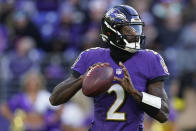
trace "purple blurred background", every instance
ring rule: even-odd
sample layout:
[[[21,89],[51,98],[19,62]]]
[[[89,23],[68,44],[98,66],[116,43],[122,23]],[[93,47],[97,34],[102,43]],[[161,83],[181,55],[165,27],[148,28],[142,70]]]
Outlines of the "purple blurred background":
[[[196,115],[196,105],[194,101],[196,100],[196,18],[196,0],[0,0],[0,107],[0,131],[13,130],[35,130],[58,131],[62,130],[69,131],[86,131],[90,124],[92,117],[92,100],[86,97],[80,92],[67,104],[53,108],[49,103],[48,98],[55,85],[65,79],[70,73],[70,67],[74,62],[80,52],[88,48],[99,46],[104,43],[99,39],[101,19],[105,11],[110,7],[120,4],[127,4],[133,6],[139,13],[145,23],[144,32],[146,36],[146,48],[152,49],[160,53],[165,60],[171,75],[169,80],[166,83],[166,90],[170,100],[171,110],[170,119],[168,123],[160,125],[148,117],[146,117],[145,124],[146,131],[175,131],[196,130],[196,118],[192,117]]]

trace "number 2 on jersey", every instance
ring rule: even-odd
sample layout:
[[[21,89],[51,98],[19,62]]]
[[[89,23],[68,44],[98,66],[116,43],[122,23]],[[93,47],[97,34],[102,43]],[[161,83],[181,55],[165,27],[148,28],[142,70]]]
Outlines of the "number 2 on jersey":
[[[126,113],[122,112],[117,112],[124,102],[125,100],[125,92],[122,86],[118,84],[114,84],[114,85],[110,87],[112,88],[109,88],[108,92],[110,95],[113,91],[116,95],[116,99],[112,105],[109,109],[106,115],[106,119],[109,120],[123,121],[126,120]]]

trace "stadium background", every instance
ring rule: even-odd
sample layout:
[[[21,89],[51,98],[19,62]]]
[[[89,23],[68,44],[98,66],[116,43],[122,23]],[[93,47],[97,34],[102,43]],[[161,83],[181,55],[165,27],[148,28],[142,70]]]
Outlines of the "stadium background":
[[[118,4],[127,4],[132,6],[138,11],[145,23],[146,47],[154,50],[158,52],[164,57],[170,73],[170,78],[166,83],[166,90],[169,96],[171,112],[169,122],[161,125],[147,116],[145,119],[145,131],[196,131],[196,125],[196,65],[196,0],[0,0],[0,113],[0,131],[13,130],[19,131],[24,129],[25,122],[30,123],[28,128],[35,129],[57,131],[63,130],[70,131],[86,131],[92,117],[92,103],[91,99],[84,97],[80,91],[69,103],[52,109],[47,100],[49,95],[55,85],[66,78],[70,73],[70,67],[80,52],[85,49],[98,46],[101,42],[99,37],[101,20],[104,12],[108,8]],[[31,95],[28,88],[32,87],[33,83],[40,84],[46,88],[36,89],[38,93],[45,90],[38,99],[36,96],[34,102],[30,101],[28,111],[22,108],[11,109],[11,116],[5,109],[13,107],[17,100],[15,96],[21,94],[21,92]],[[36,109],[41,107],[43,110]],[[42,81],[42,75],[45,80]]]

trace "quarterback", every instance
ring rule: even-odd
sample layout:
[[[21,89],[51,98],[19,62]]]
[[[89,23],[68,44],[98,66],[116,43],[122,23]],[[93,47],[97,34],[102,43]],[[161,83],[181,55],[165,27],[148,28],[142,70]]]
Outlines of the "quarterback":
[[[114,76],[113,85],[109,88],[107,92],[93,98],[94,102],[94,119],[90,128],[91,131],[143,131],[143,125],[144,113],[146,113],[158,121],[162,123],[168,120],[169,111],[168,106],[168,98],[164,88],[164,80],[170,75],[162,57],[155,51],[144,49],[144,43],[145,37],[143,33],[143,29],[144,23],[135,9],[126,5],[119,5],[108,10],[103,17],[101,29],[101,37],[108,47],[106,48],[102,48],[98,47],[89,49],[82,52],[71,68],[73,72],[70,77],[59,84],[55,87],[51,96],[50,97],[50,101],[52,105],[58,105],[67,102],[77,91],[81,89],[84,75],[94,64],[110,64],[114,71]]]

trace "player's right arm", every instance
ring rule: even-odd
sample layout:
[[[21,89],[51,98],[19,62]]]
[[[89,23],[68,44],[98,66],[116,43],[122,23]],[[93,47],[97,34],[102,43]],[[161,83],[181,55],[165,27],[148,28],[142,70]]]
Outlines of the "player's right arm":
[[[59,105],[67,102],[73,95],[77,93],[77,91],[81,89],[82,88],[82,84],[84,76],[85,75],[82,75],[78,72],[77,71],[73,71],[72,75],[62,82],[55,87],[52,93],[52,94],[49,99],[51,104],[57,106],[55,105]],[[93,67],[97,65],[103,65],[101,66],[105,65],[103,64],[108,65],[108,63],[97,63],[95,64],[91,66],[90,66],[88,70],[89,70]]]
[[[50,103],[53,105],[59,105],[65,103],[75,94],[82,88],[83,76],[83,74],[85,74],[87,68],[88,68],[86,63],[87,55],[87,51],[83,51],[79,56],[74,63],[71,68],[73,72],[72,73],[67,79],[63,81],[54,88],[52,93],[49,99]]]
[[[75,77],[72,73],[72,75],[62,82],[55,87],[49,99],[51,104],[55,106],[58,105],[65,103],[75,94],[76,94],[78,90],[80,90],[82,88],[83,76],[82,74],[79,78]]]
[[[89,54],[90,50],[86,50],[82,52],[76,60],[74,64],[73,64],[71,68],[73,72],[72,71],[72,75],[62,82],[56,86],[53,90],[52,94],[49,99],[51,104],[54,105],[59,105],[65,103],[75,94],[82,88],[82,84],[84,76],[85,73],[92,67],[100,63],[95,64],[91,66],[91,65],[88,64],[90,60],[89,58],[92,54],[93,53]]]

